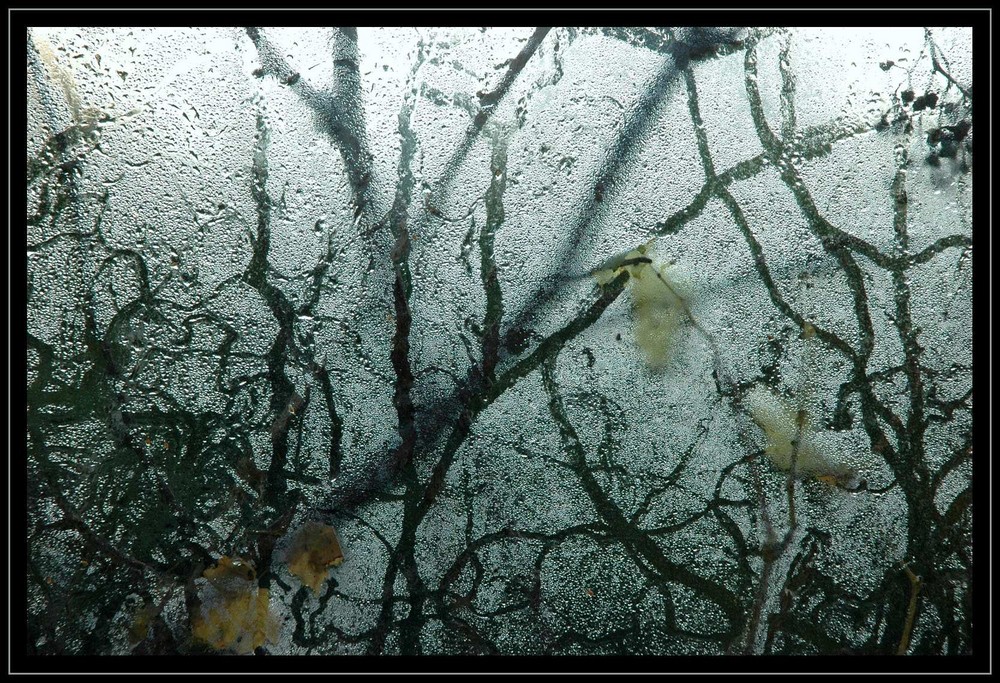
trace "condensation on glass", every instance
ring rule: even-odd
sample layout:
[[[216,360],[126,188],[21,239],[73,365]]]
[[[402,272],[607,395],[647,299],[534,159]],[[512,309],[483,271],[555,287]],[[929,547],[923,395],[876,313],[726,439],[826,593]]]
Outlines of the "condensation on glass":
[[[971,651],[972,137],[971,30],[950,28],[861,29],[288,29],[40,28],[30,30],[27,56],[28,624],[31,653],[153,653],[654,654],[967,653]]]

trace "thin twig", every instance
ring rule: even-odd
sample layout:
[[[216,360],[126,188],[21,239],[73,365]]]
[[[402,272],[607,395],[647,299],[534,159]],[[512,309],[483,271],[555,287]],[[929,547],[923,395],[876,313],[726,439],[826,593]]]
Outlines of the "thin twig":
[[[922,580],[920,576],[915,575],[909,567],[908,563],[904,563],[903,568],[911,585],[911,591],[907,614],[901,639],[896,654],[899,655],[905,655],[909,648],[911,635],[915,620],[918,594],[922,585]]]

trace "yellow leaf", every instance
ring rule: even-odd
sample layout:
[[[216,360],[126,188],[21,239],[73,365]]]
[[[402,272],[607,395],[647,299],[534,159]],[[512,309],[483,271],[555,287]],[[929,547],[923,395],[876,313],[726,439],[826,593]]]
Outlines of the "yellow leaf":
[[[767,389],[758,386],[750,390],[744,398],[744,403],[754,420],[764,432],[767,440],[766,453],[775,467],[783,471],[791,470],[793,454],[795,455],[795,471],[799,476],[832,479],[838,482],[848,481],[853,474],[848,467],[831,461],[820,449],[815,431],[811,428],[808,416],[804,412],[800,420],[799,413],[779,396]]]
[[[245,560],[223,556],[214,567],[204,570],[202,577],[205,581],[199,594],[202,603],[198,611],[191,618],[192,636],[217,650],[226,650],[248,655],[268,641],[275,642],[277,635],[276,619],[271,615],[269,607],[269,590],[258,587],[254,567]]]
[[[676,285],[667,274],[665,265],[655,265],[649,255],[652,241],[626,253],[613,257],[592,273],[598,283],[603,286],[612,280],[623,270],[630,274],[629,286],[632,298],[636,342],[644,354],[648,365],[654,370],[663,370],[670,358],[676,335],[686,316],[684,303],[678,295]]]
[[[655,370],[662,370],[669,360],[674,346],[675,336],[684,319],[684,309],[681,301],[668,284],[664,268],[645,263],[629,267],[631,276],[630,289],[633,300],[633,312],[635,320],[635,335],[637,343],[644,353],[648,365]]]
[[[337,534],[332,527],[318,522],[309,521],[300,529],[292,543],[288,553],[287,559],[290,572],[299,578],[303,584],[310,586],[317,595],[327,576],[329,568],[338,566],[344,560]]]

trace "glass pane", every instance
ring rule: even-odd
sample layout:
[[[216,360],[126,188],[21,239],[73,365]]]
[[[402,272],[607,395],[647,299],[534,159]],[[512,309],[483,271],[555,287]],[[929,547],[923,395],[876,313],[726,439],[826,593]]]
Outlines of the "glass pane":
[[[38,653],[506,654],[965,654],[971,652],[972,293],[972,33],[970,29],[264,28],[34,28],[28,48],[28,643]]]

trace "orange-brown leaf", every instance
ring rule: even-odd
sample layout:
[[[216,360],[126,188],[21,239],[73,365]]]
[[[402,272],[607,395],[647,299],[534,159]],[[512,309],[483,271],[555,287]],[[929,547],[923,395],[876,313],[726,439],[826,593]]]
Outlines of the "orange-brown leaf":
[[[204,571],[202,577],[206,582],[202,584],[199,596],[202,602],[200,609],[191,618],[192,636],[217,650],[226,650],[248,655],[266,642],[277,640],[277,621],[269,611],[269,590],[258,587],[254,567],[245,560],[223,556],[215,566]]]
[[[343,555],[338,538],[334,529],[327,525],[312,521],[306,523],[298,532],[290,547],[287,558],[290,572],[299,578],[304,584],[309,586],[318,594],[330,568],[338,566],[343,560]]]

